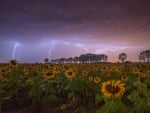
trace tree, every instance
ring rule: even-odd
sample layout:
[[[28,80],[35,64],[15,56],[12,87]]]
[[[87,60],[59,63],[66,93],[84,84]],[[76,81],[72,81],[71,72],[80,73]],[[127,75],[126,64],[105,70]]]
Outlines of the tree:
[[[106,62],[108,59],[107,55],[103,54],[101,56],[101,60],[102,62]]]
[[[74,62],[74,63],[78,63],[79,59],[80,58],[76,56],[73,58]]]
[[[72,63],[73,62],[73,58],[71,57],[69,57],[68,60],[69,63]]]
[[[140,52],[139,56],[137,57],[139,57],[139,61],[150,62],[150,50],[147,50]]]
[[[46,57],[44,60],[45,63],[48,63],[49,61],[48,57],[47,59]]]
[[[121,60],[124,64],[124,62],[127,58],[127,54],[125,53],[120,53],[119,56],[119,60]]]

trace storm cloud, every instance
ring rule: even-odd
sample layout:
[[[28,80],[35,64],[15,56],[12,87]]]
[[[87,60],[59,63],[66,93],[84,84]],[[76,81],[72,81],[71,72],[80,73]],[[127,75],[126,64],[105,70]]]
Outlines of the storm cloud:
[[[25,62],[34,61],[40,61],[49,56],[50,53],[50,58],[70,57],[81,55],[79,54],[90,52],[90,53],[107,54],[109,58],[109,61],[117,61],[119,52],[127,52],[129,60],[137,61],[139,52],[150,48],[149,42],[150,42],[150,0],[1,0],[0,7],[0,46],[1,44],[0,53],[1,53],[0,60],[4,61],[12,59],[12,54],[16,43],[19,43],[15,53],[15,58]],[[53,49],[49,52],[51,47]]]

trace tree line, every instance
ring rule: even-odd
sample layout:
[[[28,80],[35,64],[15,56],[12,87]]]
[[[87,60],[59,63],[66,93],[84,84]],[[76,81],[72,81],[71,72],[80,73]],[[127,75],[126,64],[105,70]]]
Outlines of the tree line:
[[[85,54],[81,54],[80,56],[71,57],[67,58],[54,59],[50,61],[50,63],[60,64],[69,63],[96,63],[107,62],[108,58],[108,56],[104,54],[94,54],[89,53]],[[140,53],[138,57],[139,61],[140,62],[150,62],[150,50],[146,50],[141,52]],[[127,54],[125,53],[120,53],[118,57],[119,60],[124,63],[127,59]],[[49,63],[49,60],[50,59],[46,58],[44,60],[45,63]]]

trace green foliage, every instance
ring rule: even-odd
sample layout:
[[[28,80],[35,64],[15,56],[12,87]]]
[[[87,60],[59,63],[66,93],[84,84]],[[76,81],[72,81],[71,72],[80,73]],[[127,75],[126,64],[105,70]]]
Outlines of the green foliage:
[[[135,105],[134,106],[133,111],[132,109],[131,113],[144,113],[150,111],[150,90],[147,89],[147,85],[143,83],[141,83],[138,79],[134,84],[135,89],[134,89],[128,97],[131,101],[133,101]]]
[[[95,97],[96,104],[97,103],[102,102],[104,100],[102,94],[98,93],[97,93]]]
[[[41,108],[43,112],[47,112],[48,107],[55,102],[59,105],[57,107],[60,111],[61,104],[64,104],[68,107],[62,112],[68,112],[67,110],[71,109],[77,112],[86,112],[90,109],[93,109],[92,113],[98,112],[96,113],[145,113],[150,111],[150,73],[149,68],[150,70],[150,64],[73,64],[67,65],[66,63],[66,68],[64,69],[62,65],[53,65],[51,66],[47,64],[35,64],[37,65],[31,64],[22,64],[15,68],[11,68],[11,71],[6,73],[1,71],[10,65],[1,65],[0,63],[0,75],[2,76],[0,80],[0,108],[4,101],[11,99],[14,96],[17,101],[18,105],[21,101],[18,95],[20,90],[24,88],[27,89],[28,98],[32,99],[32,104]],[[101,87],[102,83],[111,80],[119,80],[125,84],[126,92],[122,97],[113,99],[114,98],[110,98],[104,97],[101,92]],[[56,74],[54,78],[51,79],[45,78],[42,75],[43,70],[50,71],[55,70]],[[73,69],[76,73],[75,77],[70,79],[65,76],[65,70],[69,69]],[[145,82],[141,83],[139,74],[143,75],[147,74],[146,75]],[[22,68],[26,67],[28,71],[26,76],[22,71]],[[139,73],[135,74],[132,69],[135,67],[139,69]],[[125,98],[128,101],[133,102],[133,106],[129,107],[128,102],[124,101]],[[100,78],[100,82],[96,83],[93,79],[97,77]],[[108,69],[105,71],[101,70],[105,65]],[[128,80],[122,80],[122,76],[126,76]],[[31,80],[31,84],[26,83],[27,80]],[[81,72],[87,72],[87,75]],[[111,70],[113,66],[115,70]],[[90,81],[89,77],[93,78]],[[121,66],[121,70],[116,70],[120,68]]]
[[[105,99],[105,104],[97,110],[97,113],[128,113],[128,110],[126,106],[122,103],[120,99]]]
[[[33,105],[41,105],[43,110],[43,111],[47,110],[49,103],[52,102],[56,101],[57,99],[56,91],[54,87],[53,86],[53,81],[46,79],[43,78],[39,76],[35,78],[33,82],[32,88],[30,90],[29,95],[32,99]]]

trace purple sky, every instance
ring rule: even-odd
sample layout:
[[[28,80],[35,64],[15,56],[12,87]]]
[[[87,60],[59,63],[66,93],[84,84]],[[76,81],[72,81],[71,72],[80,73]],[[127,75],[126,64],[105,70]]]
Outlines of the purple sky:
[[[108,61],[118,61],[118,54],[122,52],[126,52],[128,56],[128,60],[137,61],[138,59],[138,54],[142,51],[150,48],[150,0],[1,0],[0,3],[0,61],[7,61],[14,58],[23,62],[30,62],[43,61],[44,58],[48,58],[52,59],[64,57],[70,57],[79,56],[80,54],[89,53],[105,54],[108,55]]]

